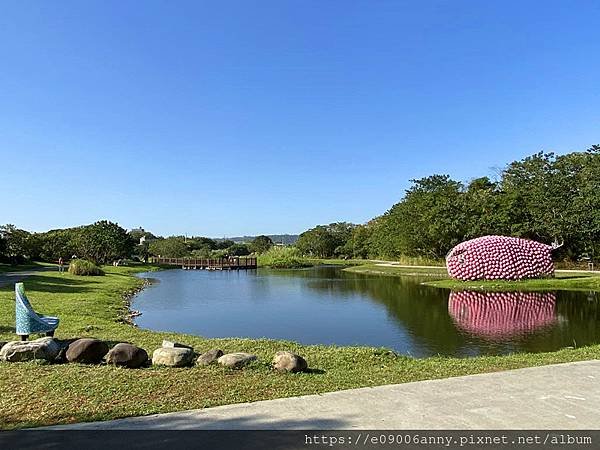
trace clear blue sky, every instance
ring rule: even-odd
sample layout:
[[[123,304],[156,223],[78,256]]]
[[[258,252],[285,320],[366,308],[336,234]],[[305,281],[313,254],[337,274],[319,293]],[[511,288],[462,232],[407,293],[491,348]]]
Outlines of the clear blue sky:
[[[142,226],[156,233],[218,236],[243,234],[299,232],[316,224],[344,220],[360,223],[380,214],[401,198],[409,179],[441,172],[462,180],[493,173],[491,169],[540,150],[563,153],[600,143],[600,2],[596,1],[289,1],[271,1],[120,1],[2,2],[0,13],[0,221],[35,231],[89,223],[106,217],[128,228]]]

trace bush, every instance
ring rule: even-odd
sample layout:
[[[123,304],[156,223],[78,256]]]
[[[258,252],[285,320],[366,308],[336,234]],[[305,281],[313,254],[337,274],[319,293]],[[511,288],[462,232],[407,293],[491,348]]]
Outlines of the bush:
[[[84,276],[97,276],[104,275],[104,272],[96,265],[92,262],[85,260],[81,259],[77,259],[70,262],[68,272],[73,275]]]
[[[259,265],[274,268],[299,268],[312,266],[302,258],[299,251],[294,247],[273,247],[258,257]]]

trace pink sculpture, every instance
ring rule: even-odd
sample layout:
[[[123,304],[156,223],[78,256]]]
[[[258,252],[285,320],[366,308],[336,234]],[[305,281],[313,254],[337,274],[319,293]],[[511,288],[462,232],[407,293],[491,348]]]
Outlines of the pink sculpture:
[[[506,292],[490,293],[467,291],[451,292],[448,305],[449,313],[459,328],[469,333],[485,339],[500,340],[530,333],[555,323],[556,319],[555,311],[556,295],[550,292],[544,293]]]
[[[485,236],[463,242],[454,247],[448,254],[446,258],[447,269],[450,276],[460,280],[515,280],[529,278],[535,278],[543,276],[553,276],[554,268],[551,253],[557,246],[544,244],[531,240],[502,236]]]

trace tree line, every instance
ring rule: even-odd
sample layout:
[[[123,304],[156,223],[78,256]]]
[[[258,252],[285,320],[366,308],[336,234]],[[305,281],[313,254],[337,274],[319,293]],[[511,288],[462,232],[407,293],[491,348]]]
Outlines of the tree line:
[[[561,155],[540,152],[509,164],[499,173],[496,180],[483,176],[466,183],[438,174],[414,180],[402,199],[382,215],[362,225],[340,222],[317,226],[302,233],[295,244],[295,252],[303,256],[322,258],[372,258],[399,259],[403,256],[442,259],[452,247],[465,240],[485,235],[496,234],[534,239],[541,242],[562,244],[557,257],[574,261],[583,258],[596,259],[600,254],[600,144],[587,150]],[[146,260],[151,256],[210,258],[264,253],[274,245],[268,236],[258,236],[248,243],[236,243],[231,240],[218,240],[205,237],[172,236],[164,238],[140,229],[129,231],[110,221],[100,221],[90,225],[38,233],[30,233],[10,225],[0,226],[0,261],[21,262],[25,260],[57,261],[61,256],[65,260],[75,256],[102,264],[124,258]]]
[[[117,224],[106,220],[102,220],[89,225],[64,229],[51,230],[43,233],[32,233],[18,228],[11,224],[0,226],[0,262],[18,264],[27,261],[39,261],[56,262],[61,258],[65,261],[75,258],[85,259],[98,264],[105,264],[124,259],[147,261],[150,256],[212,258],[247,255],[251,253],[264,253],[274,244],[268,236],[257,236],[248,244],[235,243],[230,240],[216,240],[205,237],[186,237],[182,236],[160,237],[141,229],[128,231]]]
[[[527,238],[542,242],[563,244],[557,256],[562,259],[577,260],[584,258],[597,258],[600,254],[600,145],[596,145],[587,150],[561,155],[540,152],[509,164],[499,173],[497,181],[484,176],[465,183],[454,180],[449,176],[437,174],[414,180],[402,199],[382,215],[360,226],[343,222],[317,226],[301,234],[296,245],[303,254],[324,258],[330,257],[377,258],[396,259],[403,256],[442,259],[452,247],[465,240],[485,235],[495,234]]]

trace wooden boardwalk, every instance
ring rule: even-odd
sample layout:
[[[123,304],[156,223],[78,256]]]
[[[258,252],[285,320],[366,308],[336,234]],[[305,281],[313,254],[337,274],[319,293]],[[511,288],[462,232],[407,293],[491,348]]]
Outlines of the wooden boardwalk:
[[[206,270],[238,270],[257,269],[257,257],[234,257],[213,259],[195,258],[155,258],[150,259],[152,263],[162,265],[169,265],[178,266],[183,269]]]

